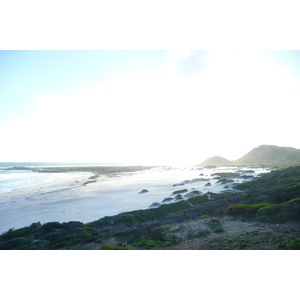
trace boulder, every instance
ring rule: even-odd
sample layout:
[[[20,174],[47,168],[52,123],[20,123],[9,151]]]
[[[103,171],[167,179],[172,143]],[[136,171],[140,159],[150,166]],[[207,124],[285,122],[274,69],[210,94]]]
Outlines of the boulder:
[[[186,184],[191,183],[204,181],[208,181],[210,179],[200,178],[193,178],[195,179],[187,180],[183,181],[182,183]]]
[[[161,204],[157,202],[155,202],[151,204],[148,208],[156,208],[160,206]]]
[[[147,189],[144,189],[140,191],[139,194],[143,194],[149,192]]]
[[[209,181],[206,185],[205,183],[205,186],[211,186],[211,183]]]
[[[179,184],[173,184],[173,187],[180,186],[184,186],[186,184],[182,183],[177,183]]]

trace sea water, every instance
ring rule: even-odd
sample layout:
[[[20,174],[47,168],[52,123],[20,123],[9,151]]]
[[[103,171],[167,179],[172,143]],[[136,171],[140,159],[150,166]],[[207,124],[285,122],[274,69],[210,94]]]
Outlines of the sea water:
[[[39,167],[60,167],[81,166],[98,165],[103,166],[109,164],[93,163],[60,163],[38,162],[0,162],[0,193],[4,193],[9,192],[15,189],[28,187],[46,183],[58,178],[65,176],[65,174],[61,173],[40,173],[27,170],[20,170],[8,169],[6,168],[23,167],[32,167],[30,168]]]
[[[61,173],[39,173],[30,171],[16,170],[0,170],[0,193],[4,193],[9,192],[15,189],[33,186],[46,183],[58,178],[59,178],[65,175]]]

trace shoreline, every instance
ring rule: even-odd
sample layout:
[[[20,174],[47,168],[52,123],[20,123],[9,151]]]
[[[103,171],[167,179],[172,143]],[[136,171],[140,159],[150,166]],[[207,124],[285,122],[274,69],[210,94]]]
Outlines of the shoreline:
[[[108,172],[109,168],[105,168],[107,172],[98,175],[96,179],[91,179],[95,173],[81,172],[69,172],[64,176],[47,183],[30,187],[16,189],[10,192],[0,194],[0,233],[13,228],[18,228],[29,226],[33,223],[38,222],[44,223],[58,221],[58,222],[79,221],[85,223],[92,222],[106,216],[112,216],[124,212],[148,208],[155,202],[162,203],[166,197],[174,197],[173,192],[182,188],[175,185],[184,181],[189,192],[195,189],[201,190],[205,193],[210,192],[219,192],[225,187],[211,176],[216,170],[200,170],[196,168],[144,167],[140,167],[135,171],[129,171],[136,167],[126,169],[118,167],[118,172],[114,166],[114,172]],[[203,171],[207,173],[204,178],[210,178],[212,186],[205,186],[208,180],[192,180],[199,177]],[[149,192],[140,194],[142,189],[148,189]]]
[[[8,192],[0,193],[0,234],[12,228],[16,229],[24,227],[38,221],[42,223],[53,221],[60,221],[60,222],[73,220],[90,221],[97,219],[103,210],[103,202],[101,206],[101,211],[97,210],[97,200],[99,197],[99,189],[104,183],[110,179],[117,178],[128,175],[147,169],[154,167],[127,167],[111,167],[91,167],[73,167],[62,167],[58,173],[64,174],[63,176],[44,183],[30,186],[17,188]],[[49,168],[39,168],[41,172],[47,172]],[[31,168],[25,168],[29,171],[36,171]],[[95,172],[87,172],[92,170]]]

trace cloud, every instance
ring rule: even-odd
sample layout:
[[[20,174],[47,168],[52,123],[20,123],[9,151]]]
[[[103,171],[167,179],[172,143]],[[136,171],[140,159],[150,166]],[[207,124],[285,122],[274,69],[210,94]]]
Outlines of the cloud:
[[[77,156],[84,160],[86,153],[94,160],[154,162],[173,161],[197,161],[197,156],[203,153],[213,152],[220,155],[216,149],[229,155],[233,147],[240,147],[238,140],[243,140],[243,146],[250,148],[257,143],[271,143],[278,144],[277,140],[290,140],[290,133],[282,137],[283,131],[290,132],[289,124],[294,126],[295,110],[291,108],[299,97],[299,86],[287,72],[259,53],[234,51],[222,52],[169,52],[166,62],[166,68],[162,71],[152,68],[144,68],[130,72],[119,78],[101,85],[79,96],[72,96],[62,93],[52,95],[44,94],[36,95],[35,98],[38,108],[34,124],[40,124],[35,129],[35,135],[53,145],[58,144],[63,146],[60,150],[66,159],[73,151],[75,160]],[[53,154],[59,155],[59,151],[52,149]],[[284,118],[288,114],[291,118]]]
[[[177,68],[179,75],[186,77],[187,76],[193,75],[205,70],[206,66],[206,59],[209,53],[209,51],[205,50],[192,50],[194,51],[190,51],[189,55],[181,57],[178,61],[177,64]]]
[[[259,144],[278,144],[297,147],[295,140],[298,116],[295,106],[299,101],[299,82],[292,78],[288,72],[260,53],[243,51],[212,51],[205,53],[201,51],[171,51],[166,54],[165,69],[145,68],[133,70],[122,76],[93,88],[79,95],[73,95],[61,92],[51,95],[46,93],[34,95],[33,99],[36,104],[36,111],[0,134],[4,139],[14,137],[8,145],[1,149],[3,155],[26,153],[26,159],[30,155],[32,160],[49,161],[86,161],[166,164],[171,163],[196,163],[212,155],[221,155],[234,160]],[[20,145],[27,145],[19,152]]]
[[[206,50],[185,50],[177,51],[173,50],[166,53],[165,58],[166,63],[165,68],[171,72],[175,73],[179,76],[186,77],[196,74],[205,70],[206,66],[206,59],[210,51]]]

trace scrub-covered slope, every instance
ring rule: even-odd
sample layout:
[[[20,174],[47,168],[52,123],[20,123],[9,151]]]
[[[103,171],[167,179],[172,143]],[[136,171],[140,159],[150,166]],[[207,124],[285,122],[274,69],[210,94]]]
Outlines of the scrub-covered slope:
[[[198,165],[202,166],[225,166],[232,165],[230,166],[239,165],[264,165],[283,166],[300,165],[300,150],[290,147],[281,147],[270,145],[262,145],[253,149],[249,152],[240,158],[236,160],[230,161],[224,158],[217,156],[212,157],[205,160]]]

